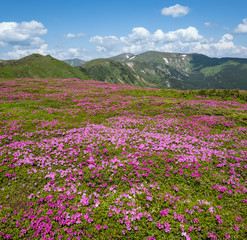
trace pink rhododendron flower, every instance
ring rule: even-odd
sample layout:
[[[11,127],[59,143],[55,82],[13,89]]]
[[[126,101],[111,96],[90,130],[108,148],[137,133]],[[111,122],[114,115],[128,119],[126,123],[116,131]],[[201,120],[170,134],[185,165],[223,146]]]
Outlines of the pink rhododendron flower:
[[[83,204],[81,205],[85,205],[83,206],[89,205],[89,198],[85,197],[87,196],[83,194],[80,202]]]
[[[170,232],[171,231],[170,224],[166,222],[164,223],[165,231],[166,232]]]
[[[235,231],[239,231],[239,228],[235,223],[233,228]]]
[[[157,227],[160,229],[164,228],[164,226],[159,222],[158,221]]]

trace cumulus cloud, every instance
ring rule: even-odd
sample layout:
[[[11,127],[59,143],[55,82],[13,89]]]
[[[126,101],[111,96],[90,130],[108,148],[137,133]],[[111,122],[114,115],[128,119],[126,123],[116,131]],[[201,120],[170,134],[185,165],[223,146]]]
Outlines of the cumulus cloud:
[[[12,51],[10,51],[4,54],[3,57],[6,59],[18,59],[34,53],[38,53],[44,55],[49,54],[48,47],[48,45],[47,44],[43,44],[38,48],[24,48],[20,46],[14,46]]]
[[[142,27],[132,28],[132,33],[127,36],[129,37],[123,37],[119,39],[123,42],[129,42],[142,43],[148,41],[149,41],[150,37],[151,37],[151,33],[146,29]]]
[[[191,26],[187,28],[183,28],[172,31],[165,32],[160,29],[158,29],[152,33],[145,28],[141,27],[133,28],[131,33],[126,36],[119,37],[113,36],[97,36],[90,39],[91,43],[96,43],[96,50],[100,53],[104,53],[104,56],[109,56],[116,55],[120,53],[127,52],[138,53],[151,50],[158,51],[174,52],[189,53],[201,53],[209,56],[216,57],[228,56],[243,57],[247,57],[247,48],[242,46],[238,46],[234,44],[234,40],[232,34],[226,34],[222,36],[222,38],[217,41],[213,39],[208,39],[200,34],[197,28]]]
[[[58,49],[50,49],[48,48],[48,44],[44,44],[37,48],[24,48],[20,46],[14,46],[12,50],[4,54],[1,58],[6,59],[19,59],[26,56],[34,53],[38,53],[42,55],[48,55],[48,54],[56,58],[61,60],[73,58],[79,58],[87,61],[92,59],[92,57],[87,54],[87,51],[83,48],[78,48]]]
[[[169,31],[166,35],[165,33],[164,41],[173,41],[171,42],[178,41],[182,41],[187,42],[198,41],[204,38],[200,35],[198,30],[194,27],[190,27],[192,26],[189,27],[185,29],[179,29],[175,31]]]
[[[235,30],[233,31],[236,33],[247,33],[247,18],[245,19],[243,19],[243,23],[239,24]]]
[[[27,22],[0,22],[0,47],[7,47],[8,51],[2,54],[1,57],[3,59],[18,59],[34,53],[38,53],[44,55],[51,55],[56,58],[60,59],[73,58],[78,57],[88,61],[92,57],[85,55],[85,49],[81,48],[55,49],[49,49],[48,44],[46,44],[44,40],[40,38],[40,36],[46,34],[48,30],[44,26],[41,22],[33,21]],[[68,33],[65,37],[70,39],[75,38],[83,37],[86,35],[82,33]]]
[[[87,35],[83,33],[72,34],[74,33],[69,33],[64,36],[64,37],[68,39],[79,38],[85,37]]]
[[[34,21],[27,22],[23,22],[19,23],[15,22],[1,22],[0,25],[0,41],[1,45],[9,46],[10,45],[28,45],[35,46],[39,45],[44,44],[44,41],[40,38],[37,36],[47,34],[47,30],[42,23],[32,20]]]
[[[189,13],[190,9],[189,7],[185,6],[181,6],[180,4],[176,4],[176,5],[168,7],[169,8],[163,8],[161,12],[162,12],[163,15],[167,16],[171,16],[175,18],[177,17],[181,17],[187,15]]]
[[[41,22],[33,20],[28,22],[25,21],[21,22],[0,22],[0,47],[5,47],[9,51],[2,55],[4,59],[17,59],[33,53],[37,53],[44,54],[48,51],[48,46],[42,38],[40,38],[41,35],[45,35],[48,31]]]
[[[86,50],[87,49],[81,48],[71,48],[67,49],[61,49],[54,51],[51,53],[50,54],[54,57],[61,60],[68,59],[77,58],[88,61],[89,60],[93,59],[91,58],[93,57],[89,56]]]
[[[96,50],[99,52],[105,52],[113,50],[120,42],[119,38],[115,36],[107,36],[103,37],[99,36],[95,36],[88,40],[92,43],[94,43],[98,46],[96,46]]]

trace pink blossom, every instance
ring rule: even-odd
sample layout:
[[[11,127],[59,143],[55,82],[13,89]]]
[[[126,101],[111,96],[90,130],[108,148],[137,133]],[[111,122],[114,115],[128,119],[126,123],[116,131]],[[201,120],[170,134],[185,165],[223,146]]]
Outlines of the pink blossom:
[[[225,235],[226,239],[230,239],[230,234],[226,233]]]
[[[236,220],[237,221],[241,222],[242,220],[242,218],[241,217],[237,217]]]
[[[188,228],[189,233],[190,232],[195,228],[192,226]]]
[[[146,200],[151,201],[153,200],[153,198],[149,196],[148,197],[147,195]]]
[[[153,234],[152,236],[147,238],[147,240],[156,240],[155,236]]]
[[[100,231],[101,230],[101,226],[99,225],[95,225],[95,229]]]
[[[194,223],[198,224],[198,222],[197,218],[194,218],[193,221]]]
[[[157,227],[160,229],[164,228],[164,226],[159,222],[158,221]]]
[[[168,208],[160,211],[160,216],[164,216],[167,217],[170,210]]]
[[[213,213],[214,211],[214,207],[210,207],[209,210],[210,213]]]
[[[80,202],[83,204],[81,205],[85,205],[83,206],[89,205],[89,198],[85,197],[87,196],[83,194]]]
[[[235,223],[233,228],[235,231],[239,231],[239,228]]]
[[[165,222],[164,225],[165,228],[165,232],[170,232],[171,231],[170,224],[167,222]]]

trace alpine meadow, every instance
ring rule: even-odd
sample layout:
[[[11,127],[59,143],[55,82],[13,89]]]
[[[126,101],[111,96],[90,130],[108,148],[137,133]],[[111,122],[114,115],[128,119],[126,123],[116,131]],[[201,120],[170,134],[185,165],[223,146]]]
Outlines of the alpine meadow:
[[[246,129],[247,92],[235,90],[212,90],[186,91],[139,88],[126,85],[110,84],[93,80],[65,79],[1,79],[1,122],[1,143],[0,147],[1,167],[0,216],[1,226],[0,233],[3,239],[217,239],[246,239],[246,176]]]
[[[82,1],[78,0],[28,1],[9,0],[1,2],[0,13],[0,239],[21,240],[233,240],[247,240],[247,26],[247,0],[230,1],[222,0],[179,0],[173,1],[155,0]]]

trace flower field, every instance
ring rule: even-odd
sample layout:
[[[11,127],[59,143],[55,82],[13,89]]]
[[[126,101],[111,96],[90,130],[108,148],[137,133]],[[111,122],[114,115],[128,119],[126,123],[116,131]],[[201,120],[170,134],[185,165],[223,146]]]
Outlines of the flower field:
[[[1,79],[0,84],[0,239],[157,239],[247,239],[247,105],[244,101],[234,97],[224,100],[218,97],[212,98],[197,96],[183,96],[180,92],[164,90],[155,90],[109,84],[92,80],[83,81],[76,79],[21,79],[7,80]]]

